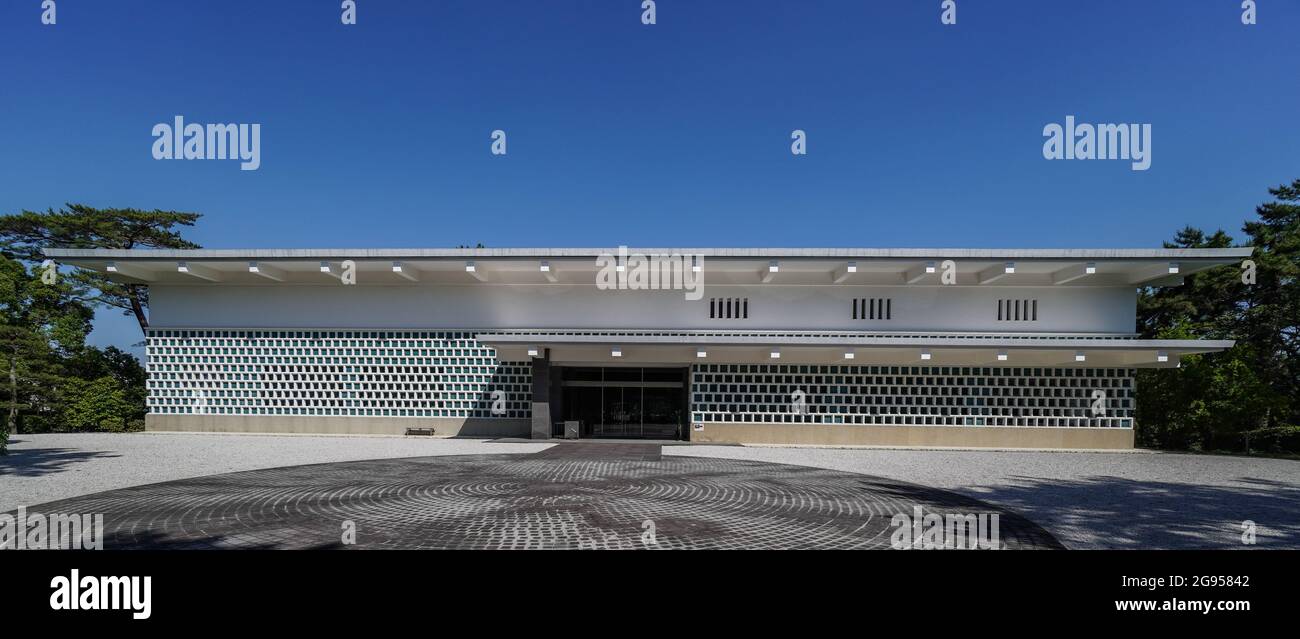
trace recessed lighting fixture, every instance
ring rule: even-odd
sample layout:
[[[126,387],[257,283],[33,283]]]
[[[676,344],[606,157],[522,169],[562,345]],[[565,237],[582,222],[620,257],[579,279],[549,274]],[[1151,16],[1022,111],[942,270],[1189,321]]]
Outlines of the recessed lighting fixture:
[[[1167,362],[1169,358],[1167,351],[1158,351],[1156,358],[1158,362]]]
[[[465,272],[471,273],[476,272],[476,264],[472,261],[468,261],[465,266]]]
[[[781,356],[781,352],[777,349],[773,349],[770,353],[770,359],[779,359]]]
[[[855,351],[849,350],[844,352],[843,357],[846,360],[851,360],[855,359]]]
[[[540,350],[535,347],[529,347],[526,354],[530,357],[540,357]]]
[[[539,268],[541,272],[550,272],[551,268],[548,261],[542,261]]]
[[[696,357],[699,358],[706,358],[707,356],[707,351],[703,349],[697,349],[696,353]]]
[[[611,351],[611,357],[622,357],[623,353],[620,347],[614,347]]]
[[[1007,274],[1015,274],[1015,262],[1007,262],[1004,266],[1004,272]]]
[[[921,360],[932,360],[932,354],[929,349],[923,349],[920,354]]]
[[[1082,351],[1076,351],[1073,359],[1077,362],[1082,362],[1086,361],[1086,354]]]
[[[1010,358],[1007,350],[999,350],[997,353],[997,361],[1006,361]]]
[[[1090,262],[1085,265],[1085,273],[1091,275],[1096,273],[1096,265],[1097,264]]]

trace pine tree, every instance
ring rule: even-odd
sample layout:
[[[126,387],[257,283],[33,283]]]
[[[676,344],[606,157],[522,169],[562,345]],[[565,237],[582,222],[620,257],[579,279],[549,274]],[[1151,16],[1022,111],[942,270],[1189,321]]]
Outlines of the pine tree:
[[[20,213],[0,217],[0,247],[11,256],[30,264],[40,263],[45,260],[42,248],[128,249],[149,248],[193,249],[199,246],[181,237],[177,226],[193,226],[202,214],[172,211],[105,208],[99,209],[80,204],[67,204],[64,209],[35,212],[25,210]],[[143,332],[147,327],[148,287],[142,284],[113,282],[105,274],[78,269],[67,274],[72,283],[94,294],[93,301],[97,304],[122,309],[124,313],[135,317]]]

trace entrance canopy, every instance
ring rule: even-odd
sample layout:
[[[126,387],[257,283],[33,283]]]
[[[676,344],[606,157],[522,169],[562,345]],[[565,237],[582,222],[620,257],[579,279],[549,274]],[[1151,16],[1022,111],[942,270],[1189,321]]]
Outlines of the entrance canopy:
[[[620,362],[666,364],[716,363],[823,364],[870,364],[924,366],[1039,366],[1062,367],[1177,367],[1180,356],[1225,350],[1235,343],[1230,340],[1148,340],[1116,335],[1059,334],[893,333],[766,331],[610,331],[541,329],[499,331],[477,334],[477,341],[495,348],[502,360],[520,360],[548,355],[552,362],[612,365]]]

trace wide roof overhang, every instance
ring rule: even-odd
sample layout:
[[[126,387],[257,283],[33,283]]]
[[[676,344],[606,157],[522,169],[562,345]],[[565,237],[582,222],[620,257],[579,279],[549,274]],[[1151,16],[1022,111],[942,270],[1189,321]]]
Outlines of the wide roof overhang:
[[[702,273],[706,284],[847,285],[938,285],[946,260],[955,263],[958,286],[1159,286],[1180,284],[1183,276],[1221,265],[1236,264],[1253,253],[1251,247],[1221,249],[957,249],[623,248],[391,249],[114,250],[100,249],[46,249],[46,255],[60,263],[105,273],[120,282],[159,284],[326,284],[336,281],[345,261],[354,262],[358,283],[394,284],[593,284],[601,256],[672,256]]]

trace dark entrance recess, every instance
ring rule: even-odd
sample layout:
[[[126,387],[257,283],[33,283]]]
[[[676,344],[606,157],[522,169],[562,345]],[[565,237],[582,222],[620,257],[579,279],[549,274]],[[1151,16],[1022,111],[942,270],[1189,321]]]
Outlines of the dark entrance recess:
[[[560,421],[580,421],[580,436],[584,438],[618,438],[685,439],[687,434],[688,405],[688,368],[602,367],[570,367],[556,366],[551,373],[559,381]],[[562,424],[558,424],[556,434],[562,434]]]

